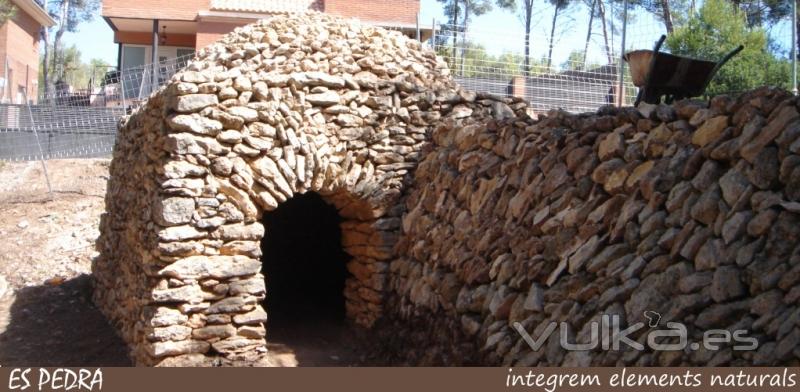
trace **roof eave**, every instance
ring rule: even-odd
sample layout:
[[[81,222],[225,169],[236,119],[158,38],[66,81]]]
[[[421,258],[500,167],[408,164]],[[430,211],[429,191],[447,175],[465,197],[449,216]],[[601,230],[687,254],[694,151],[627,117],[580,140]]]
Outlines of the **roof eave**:
[[[12,0],[13,3],[36,20],[40,24],[45,27],[50,27],[55,25],[56,21],[40,6],[32,0]]]

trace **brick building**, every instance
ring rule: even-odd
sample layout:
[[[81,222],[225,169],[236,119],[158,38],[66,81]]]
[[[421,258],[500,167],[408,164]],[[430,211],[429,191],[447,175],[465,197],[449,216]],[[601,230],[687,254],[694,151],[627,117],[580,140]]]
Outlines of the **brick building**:
[[[36,100],[38,85],[39,53],[39,32],[43,26],[49,27],[54,25],[55,21],[33,0],[10,0],[16,10],[15,15],[0,27],[0,91],[0,102],[7,103],[24,103],[26,94],[32,102]]]
[[[419,0],[172,0],[167,2],[159,0],[102,0],[102,15],[114,32],[114,40],[118,45],[118,67],[123,70],[155,62],[162,62],[191,53],[213,42],[218,38],[236,28],[271,15],[312,11],[318,11],[348,17],[357,18],[364,22],[402,31],[409,36],[417,36],[417,18],[420,6]],[[422,29],[419,38],[426,39],[430,34],[430,29]]]

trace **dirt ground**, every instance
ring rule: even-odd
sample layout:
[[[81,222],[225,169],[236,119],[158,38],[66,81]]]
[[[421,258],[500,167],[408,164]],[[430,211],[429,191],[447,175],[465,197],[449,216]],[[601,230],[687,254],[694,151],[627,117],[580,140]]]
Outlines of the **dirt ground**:
[[[98,235],[99,218],[104,209],[104,197],[109,163],[108,159],[47,160],[48,173],[53,192],[49,193],[41,162],[8,163],[0,161],[0,300],[0,366],[131,366],[126,346],[91,302],[91,260],[96,254],[94,243]],[[268,348],[272,363],[278,366],[343,366],[362,365],[369,361],[358,347],[364,338],[345,325],[337,323],[323,326],[301,326],[284,331],[278,330],[270,331]]]

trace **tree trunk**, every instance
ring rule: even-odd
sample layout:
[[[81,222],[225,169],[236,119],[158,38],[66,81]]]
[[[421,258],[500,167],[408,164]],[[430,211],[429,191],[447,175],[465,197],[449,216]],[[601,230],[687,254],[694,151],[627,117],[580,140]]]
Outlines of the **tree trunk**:
[[[605,45],[605,49],[607,56],[608,64],[613,64],[614,60],[613,56],[611,52],[611,47],[609,43],[606,17],[605,12],[605,8],[602,0],[597,0],[599,9],[600,16],[602,23],[602,29],[604,40]]]
[[[49,65],[49,32],[47,27],[41,27],[40,33],[40,37],[44,44],[44,50],[42,62],[43,90],[43,96],[45,102],[49,98],[50,88],[50,81],[49,74],[50,70]],[[44,0],[42,6],[45,11],[49,10],[48,9],[48,1]]]
[[[458,19],[458,9],[459,0],[454,0],[453,16],[450,28],[451,28],[452,42],[452,69],[454,73],[457,66],[457,61],[458,55],[457,51],[458,33],[457,27]]]
[[[547,67],[549,72],[552,60],[552,54],[554,42],[554,36],[556,25],[557,20],[560,8],[557,3],[555,6],[554,13],[551,26],[551,30],[549,40],[549,46],[547,60]]]
[[[524,72],[525,76],[530,76],[530,36],[532,20],[533,0],[525,0],[525,35]]]
[[[669,0],[661,0],[662,10],[664,22],[668,35],[673,33],[673,24],[671,18],[671,14],[669,6]]]
[[[591,37],[593,23],[595,11],[597,0],[593,0],[590,11],[590,16],[585,44],[583,55],[583,68],[586,69],[587,63],[588,48]]]
[[[51,89],[50,82],[49,74],[50,70],[49,55],[49,36],[48,31],[46,27],[42,27],[40,33],[41,38],[44,43],[44,50],[42,62],[43,84],[43,97],[45,101],[49,98]]]
[[[58,70],[61,65],[63,73],[63,53],[61,53],[61,40],[63,35],[67,29],[69,15],[71,3],[71,0],[62,0],[59,21],[59,26],[54,38],[53,45],[53,50],[54,70]],[[63,79],[63,74],[59,78],[59,79]]]
[[[464,66],[467,47],[467,28],[469,19],[470,7],[470,0],[464,0],[464,13],[463,22],[462,41],[460,71],[460,75],[464,77]]]

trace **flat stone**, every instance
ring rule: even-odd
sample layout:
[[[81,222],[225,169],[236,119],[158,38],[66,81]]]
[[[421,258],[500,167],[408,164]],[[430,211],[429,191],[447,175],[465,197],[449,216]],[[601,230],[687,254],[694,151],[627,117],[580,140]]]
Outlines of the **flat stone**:
[[[190,94],[188,95],[183,95],[175,97],[174,110],[180,113],[186,113],[197,112],[206,107],[218,104],[218,97],[214,94]]]
[[[155,202],[153,210],[155,222],[162,226],[175,226],[189,223],[195,211],[195,202],[193,198],[177,197],[171,197],[169,198],[161,199]],[[194,234],[189,235],[194,237]]]
[[[340,103],[341,99],[340,95],[334,91],[329,90],[322,93],[314,94],[309,94],[305,96],[306,101],[313,105],[320,106],[329,106],[336,105]]]
[[[595,235],[587,240],[581,247],[576,250],[574,254],[569,257],[568,266],[568,271],[572,274],[577,273],[592,256],[596,253],[598,249],[606,240]]]
[[[241,106],[233,106],[235,107],[230,107],[226,109],[229,114],[242,118],[246,123],[252,122],[258,120],[258,112],[255,110],[247,107]]]
[[[192,333],[192,328],[180,325],[172,325],[170,326],[160,327],[154,328],[147,334],[147,338],[152,341],[179,341],[187,339]]]
[[[703,289],[711,284],[713,280],[713,272],[698,272],[693,274],[686,276],[682,278],[678,281],[678,288],[681,292],[685,294],[689,294]]]
[[[453,110],[451,114],[455,119],[459,119],[468,117],[472,115],[473,111],[474,110],[465,105],[457,105]]]
[[[211,306],[204,312],[208,314],[223,313],[236,313],[248,311],[255,305],[255,301],[238,296],[234,297],[228,297],[211,304]]]
[[[193,164],[186,161],[169,161],[164,167],[164,177],[171,179],[175,179],[189,177],[200,177],[206,174],[206,170],[204,167]]]
[[[185,82],[191,83],[198,84],[204,83],[210,81],[210,79],[200,72],[196,71],[183,71],[181,74],[181,79]]]
[[[604,161],[614,157],[621,157],[625,150],[624,136],[618,132],[613,132],[606,135],[606,136],[600,144],[598,150],[598,155],[600,159]]]
[[[625,188],[632,189],[637,186],[642,179],[654,168],[655,162],[651,160],[643,163],[635,167],[631,174],[627,178],[625,182]]]
[[[244,314],[235,315],[233,319],[236,324],[243,325],[252,325],[264,323],[267,321],[267,314],[261,306],[257,306],[254,310]]]
[[[164,150],[178,154],[211,155],[222,155],[229,152],[215,139],[184,132],[185,133],[168,134],[165,139]]]
[[[159,275],[169,277],[180,279],[202,279],[206,278],[225,279],[256,274],[261,270],[261,261],[244,256],[191,256],[179,260],[165,267],[159,271]]]
[[[308,85],[315,86],[323,86],[331,88],[341,88],[345,87],[345,82],[344,78],[323,72],[310,71],[312,72],[296,73],[289,74],[290,80],[302,86]]]
[[[266,336],[266,329],[262,326],[251,326],[247,325],[245,326],[239,327],[236,333],[239,336],[245,337],[251,339],[258,339],[262,338]]]
[[[794,104],[781,108],[777,115],[762,128],[749,143],[743,145],[740,150],[740,153],[743,158],[752,163],[760,153],[762,149],[775,139],[787,126],[791,122],[798,118],[799,114]]]
[[[242,133],[236,130],[226,130],[221,132],[216,136],[219,141],[226,143],[232,144],[236,144],[242,141],[243,137]]]
[[[207,340],[217,338],[222,339],[233,336],[237,334],[236,328],[231,325],[213,325],[200,328],[196,329],[191,332],[192,337],[196,339],[203,340]]]
[[[184,241],[186,240],[204,238],[208,236],[207,232],[198,230],[191,226],[174,226],[172,227],[168,227],[158,232],[158,237],[160,241],[167,242]]]
[[[537,284],[533,283],[530,288],[526,297],[523,305],[524,309],[536,312],[542,312],[544,309],[544,289]]]
[[[738,298],[746,294],[746,289],[742,283],[739,271],[735,266],[720,266],[714,273],[710,294],[713,300],[718,303],[729,301],[729,300]]]
[[[229,293],[232,295],[247,294],[251,295],[256,296],[264,295],[266,291],[264,277],[256,277],[258,278],[253,278],[235,281],[230,283],[229,288]]]
[[[220,353],[233,353],[247,351],[259,346],[263,346],[265,343],[263,339],[251,339],[240,336],[235,336],[222,340],[218,341],[212,344],[213,349]]]
[[[203,295],[201,288],[196,285],[187,285],[176,288],[172,288],[160,290],[153,290],[151,297],[153,301],[161,303],[178,302],[189,302],[198,303],[202,301]]]
[[[728,125],[728,116],[717,116],[706,121],[696,130],[692,136],[692,143],[700,147],[704,147],[706,145],[716,141],[723,133],[723,132]]]
[[[225,225],[218,228],[212,235],[215,238],[223,239],[225,241],[249,240],[250,241],[260,241],[263,237],[265,233],[265,229],[263,225],[257,221],[251,224],[243,224]]]
[[[216,136],[223,128],[222,124],[218,121],[204,117],[196,113],[188,114],[180,114],[167,117],[166,121],[169,127],[173,130],[179,132],[190,132],[202,135]]]
[[[719,182],[723,198],[730,207],[734,206],[741,196],[747,189],[750,184],[746,177],[736,169],[732,169],[720,178]]]
[[[740,211],[724,222],[722,229],[722,237],[725,243],[726,244],[730,244],[739,238],[747,232],[747,227],[753,216],[752,211]]]
[[[158,342],[152,343],[146,346],[147,351],[152,357],[157,358],[168,356],[175,356],[185,354],[195,353],[204,354],[209,350],[211,346],[208,342],[193,340],[185,340],[183,341],[176,341]]]
[[[721,196],[721,192],[719,186],[714,185],[701,195],[691,207],[690,214],[692,218],[708,226],[712,225],[717,217],[719,210],[718,204]]]
[[[162,327],[186,323],[188,321],[188,317],[176,309],[167,307],[159,307],[155,308],[148,308],[145,313],[146,318],[149,317],[148,324],[153,327]]]

